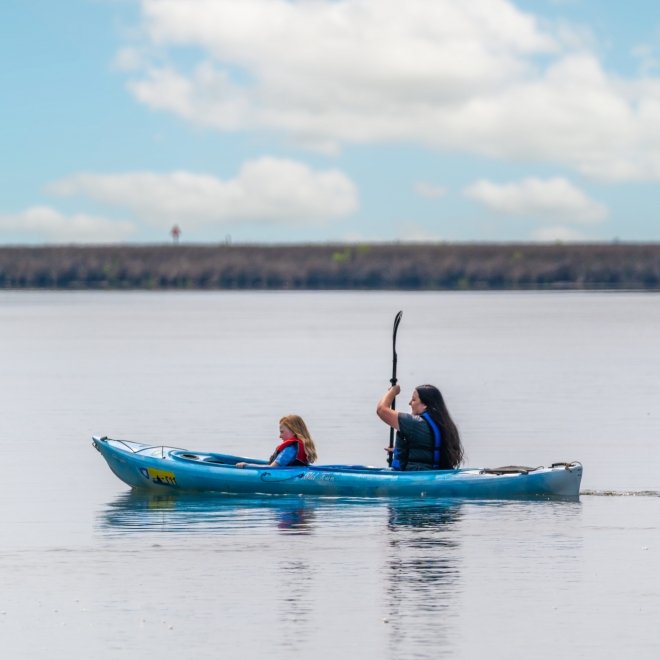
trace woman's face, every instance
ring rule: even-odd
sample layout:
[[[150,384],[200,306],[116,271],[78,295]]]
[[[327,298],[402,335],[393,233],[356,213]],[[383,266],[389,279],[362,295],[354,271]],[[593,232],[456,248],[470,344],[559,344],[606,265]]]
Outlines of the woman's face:
[[[409,403],[413,414],[418,415],[424,412],[427,408],[427,406],[421,402],[417,390],[413,390],[411,399]]]
[[[294,437],[295,434],[285,425],[284,424],[280,424],[279,429],[279,436],[282,441],[284,441]]]

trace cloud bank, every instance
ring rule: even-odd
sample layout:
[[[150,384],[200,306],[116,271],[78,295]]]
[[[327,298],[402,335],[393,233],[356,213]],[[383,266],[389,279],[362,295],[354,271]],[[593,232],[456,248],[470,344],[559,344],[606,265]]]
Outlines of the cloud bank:
[[[591,199],[573,184],[565,179],[560,177],[544,180],[533,178],[528,178],[520,182],[499,184],[484,180],[475,183],[465,189],[465,194],[483,204],[493,211],[514,216],[523,216],[545,220],[559,220],[570,223],[587,224],[602,222],[609,216],[607,207]]]
[[[338,170],[315,171],[306,165],[292,160],[263,157],[243,164],[235,178],[226,180],[210,175],[179,171],[171,173],[135,172],[116,174],[79,173],[48,185],[48,192],[62,196],[85,196],[108,205],[129,210],[137,217],[155,226],[168,227],[174,222],[185,220],[187,228],[241,222],[292,225],[323,223],[352,213],[359,206],[356,188],[348,177]]]
[[[333,152],[348,144],[411,143],[442,150],[456,150],[509,161],[552,162],[601,181],[660,180],[660,78],[647,74],[628,80],[607,72],[594,52],[591,38],[560,25],[544,24],[506,0],[473,0],[469,2],[412,0],[314,0],[294,2],[281,0],[142,0],[142,38],[118,54],[129,76],[129,89],[142,104],[177,114],[190,122],[227,131],[277,131],[308,147]]]
[[[61,243],[98,243],[122,241],[129,238],[135,233],[136,229],[132,223],[124,221],[116,221],[81,213],[66,215],[48,206],[34,206],[18,213],[0,215],[0,230],[4,233],[30,237],[34,241],[38,241]]]

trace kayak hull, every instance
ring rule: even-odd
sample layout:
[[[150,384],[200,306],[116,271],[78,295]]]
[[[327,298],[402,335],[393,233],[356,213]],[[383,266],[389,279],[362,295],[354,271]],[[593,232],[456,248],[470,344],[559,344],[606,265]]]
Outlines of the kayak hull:
[[[578,462],[556,464],[548,468],[524,468],[506,473],[496,473],[474,468],[453,470],[401,472],[389,469],[363,466],[331,465],[271,468],[265,462],[254,459],[215,453],[194,452],[171,447],[158,446],[94,436],[93,445],[102,455],[115,475],[134,489],[167,492],[211,492],[244,495],[304,495],[326,497],[358,497],[363,498],[418,497],[479,499],[578,499],[583,467]],[[262,464],[257,467],[235,468],[238,461]]]

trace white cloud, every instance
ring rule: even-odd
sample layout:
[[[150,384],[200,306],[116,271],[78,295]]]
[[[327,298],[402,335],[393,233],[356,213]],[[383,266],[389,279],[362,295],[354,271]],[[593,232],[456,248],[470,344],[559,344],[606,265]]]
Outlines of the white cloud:
[[[414,221],[404,221],[399,226],[399,235],[396,239],[403,243],[420,243],[439,242],[444,238],[435,231]]]
[[[607,207],[591,199],[565,178],[558,177],[544,180],[531,177],[516,183],[498,184],[485,180],[478,181],[465,189],[465,194],[497,212],[517,216],[525,216],[538,219],[556,219],[566,222],[585,224],[602,222],[608,215]]]
[[[50,207],[44,206],[35,206],[18,213],[0,215],[0,229],[3,233],[12,234],[23,237],[28,236],[37,241],[41,241],[65,243],[102,243],[122,241],[132,236],[135,232],[135,227],[131,223],[123,221],[116,221],[84,214],[79,214],[66,215]]]
[[[419,196],[432,199],[436,199],[445,196],[448,192],[446,187],[424,181],[418,181],[414,187],[415,191]]]
[[[213,176],[182,171],[164,174],[148,172],[132,172],[120,174],[99,174],[81,173],[50,184],[48,191],[60,195],[83,195],[107,204],[131,210],[137,216],[158,226],[170,226],[173,221],[183,222],[192,227],[241,221],[260,223],[301,224],[320,223],[352,213],[358,206],[357,191],[351,180],[338,170],[315,171],[304,164],[291,160],[263,157],[243,164],[235,179],[223,180]]]
[[[128,86],[139,100],[153,108],[168,110],[194,123],[229,131],[248,130],[279,131],[307,146],[331,152],[348,143],[407,142],[512,160],[549,161],[564,164],[586,175],[603,180],[660,179],[660,78],[625,80],[607,73],[594,53],[593,37],[564,23],[542,23],[507,0],[474,0],[462,3],[451,0],[319,0],[304,2],[281,0],[142,0],[144,43],[137,45],[141,53],[153,48],[158,55],[131,78]],[[201,51],[196,65],[186,68],[176,57],[181,46],[190,62],[190,46]]]
[[[548,226],[536,230],[532,235],[533,240],[546,243],[563,242],[569,243],[582,242],[593,240],[586,236],[582,233],[572,228],[561,226]]]
[[[127,47],[119,50],[114,59],[113,64],[116,69],[124,71],[131,71],[140,69],[143,66],[144,62],[143,54],[136,48]]]
[[[639,60],[640,73],[644,76],[655,76],[660,68],[660,61],[658,57],[657,49],[655,46],[648,44],[640,44],[632,49],[632,55]]]

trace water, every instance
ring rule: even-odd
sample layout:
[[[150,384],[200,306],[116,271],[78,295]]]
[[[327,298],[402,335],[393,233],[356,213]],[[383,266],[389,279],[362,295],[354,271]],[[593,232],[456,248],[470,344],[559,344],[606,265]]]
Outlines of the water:
[[[660,295],[625,293],[106,293],[0,292],[0,445],[2,449],[0,565],[0,649],[6,658],[309,658],[434,658],[515,657],[656,658],[660,649],[660,478],[660,341]],[[383,464],[388,431],[374,416],[375,404],[391,377],[391,325],[397,310],[405,311],[397,342],[403,410],[413,385],[429,381],[440,385],[463,435],[469,465],[540,464],[579,459],[585,467],[580,502],[327,501],[301,498],[150,497],[133,493],[114,477],[89,441],[92,434],[266,457],[277,441],[277,420],[292,411],[305,417],[317,442],[321,462]]]

